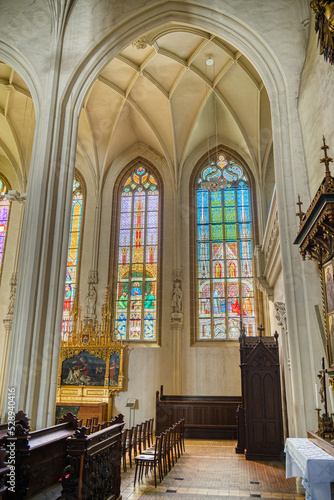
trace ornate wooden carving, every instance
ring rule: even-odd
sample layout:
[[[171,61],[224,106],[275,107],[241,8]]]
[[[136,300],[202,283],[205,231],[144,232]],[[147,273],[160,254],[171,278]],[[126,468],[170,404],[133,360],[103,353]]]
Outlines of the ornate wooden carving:
[[[83,431],[77,431],[74,436],[68,439],[68,444],[67,448],[68,456],[68,465],[65,467],[62,479],[62,499],[71,500],[78,497],[82,500],[112,498],[119,498],[120,494],[121,439],[121,435],[124,424],[123,419],[123,415],[119,415],[113,422],[112,426],[104,429],[88,436],[85,435]]]
[[[320,148],[324,150],[324,158],[319,161],[325,164],[326,169],[325,176],[305,214],[301,210],[301,204],[300,197],[298,194],[298,200],[299,212],[295,214],[300,218],[300,225],[297,237],[294,243],[299,245],[300,252],[304,261],[307,255],[311,259],[316,260],[321,267],[329,258],[334,252],[334,179],[331,175],[329,169],[329,163],[334,160],[327,155],[328,147],[325,142],[325,138],[323,136],[323,146]]]
[[[11,458],[10,452],[15,448],[15,492],[10,491],[9,476],[7,480],[7,487],[6,498],[16,500],[22,500],[27,497],[29,498],[33,496],[44,489],[53,485],[60,479],[62,472],[66,464],[66,441],[73,433],[77,429],[78,423],[76,417],[69,413],[62,419],[62,423],[48,428],[30,432],[30,428],[23,427],[29,420],[22,411],[20,417],[26,417],[21,419],[22,424],[18,422],[15,427],[14,435],[8,435],[5,439],[5,446]]]
[[[279,359],[277,338],[279,334],[275,333],[275,337],[248,337],[244,334],[240,336],[240,363],[242,379],[242,404],[238,411],[238,440],[236,452],[241,454],[244,450],[247,459],[264,460],[281,459],[283,452],[283,432],[281,400]]]
[[[306,213],[302,212],[301,207],[302,203],[298,194],[298,202],[299,210],[296,214],[300,220],[300,227],[296,239],[294,243],[299,245],[299,249],[303,259],[308,258],[316,261],[319,269],[323,310],[325,319],[326,344],[327,358],[329,367],[333,364],[333,352],[327,316],[329,312],[327,305],[325,290],[324,274],[323,270],[334,254],[334,179],[331,175],[329,168],[329,164],[334,160],[327,155],[328,146],[323,136],[323,145],[321,148],[324,152],[324,157],[319,161],[325,165],[325,176],[316,193]]]
[[[326,61],[327,59],[332,65],[334,62],[334,0],[312,0],[310,5],[316,13],[315,31],[318,33],[318,37],[320,52],[324,57]]]

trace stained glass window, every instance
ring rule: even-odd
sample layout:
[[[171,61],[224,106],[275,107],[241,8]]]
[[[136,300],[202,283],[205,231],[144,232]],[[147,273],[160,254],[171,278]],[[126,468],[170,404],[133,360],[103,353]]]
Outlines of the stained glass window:
[[[0,176],[0,268],[1,270],[4,253],[5,244],[7,229],[7,225],[9,216],[10,208],[10,201],[5,198],[3,194],[7,193],[10,188],[8,182],[4,177]]]
[[[66,272],[64,300],[62,327],[62,332],[65,333],[72,330],[72,323],[71,314],[76,293],[76,289],[78,284],[78,266],[80,242],[80,235],[82,223],[83,201],[82,184],[76,174],[73,183],[73,191],[72,202],[71,221]]]
[[[196,227],[197,275],[198,340],[238,339],[241,327],[245,327],[246,335],[255,335],[254,286],[252,255],[252,227],[249,182],[242,167],[224,154],[219,154],[216,159],[202,169],[197,180],[196,199]]]
[[[137,166],[121,187],[119,206],[120,213],[119,226],[118,265],[117,278],[115,328],[123,340],[146,341],[155,341],[157,337],[157,282],[159,219],[159,195],[158,184],[154,175],[142,165]]]

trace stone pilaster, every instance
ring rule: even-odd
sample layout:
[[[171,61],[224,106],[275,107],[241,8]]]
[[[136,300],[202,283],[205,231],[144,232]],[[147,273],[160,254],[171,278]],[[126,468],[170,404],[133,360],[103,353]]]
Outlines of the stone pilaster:
[[[171,317],[172,340],[173,362],[173,394],[181,394],[182,390],[182,366],[181,362],[182,356],[182,338],[183,316],[183,293],[182,289],[183,275],[182,269],[178,269],[173,271],[173,290],[171,302],[171,310],[172,308]]]

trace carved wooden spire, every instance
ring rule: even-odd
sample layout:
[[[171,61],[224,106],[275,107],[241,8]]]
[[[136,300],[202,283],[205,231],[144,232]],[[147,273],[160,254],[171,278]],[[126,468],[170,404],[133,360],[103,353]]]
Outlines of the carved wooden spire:
[[[329,163],[334,161],[333,160],[332,158],[327,156],[327,149],[329,149],[329,147],[326,143],[325,137],[323,135],[323,145],[320,149],[324,150],[324,159],[323,157],[320,161],[321,163],[325,163],[325,167],[326,169],[325,171],[326,179],[330,177],[331,177],[330,171],[329,168]]]
[[[296,213],[296,216],[298,216],[300,220],[300,224],[302,221],[303,217],[305,214],[305,213],[301,211],[301,206],[303,203],[301,201],[299,193],[298,196],[298,202],[295,204],[299,206],[299,212]]]

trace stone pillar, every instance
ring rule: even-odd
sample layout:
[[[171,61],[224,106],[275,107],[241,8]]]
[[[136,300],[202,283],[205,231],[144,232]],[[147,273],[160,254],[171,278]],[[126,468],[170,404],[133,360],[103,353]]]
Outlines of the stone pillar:
[[[171,304],[172,311],[171,316],[172,342],[173,375],[173,394],[182,394],[182,338],[183,316],[183,293],[182,288],[183,274],[181,269],[178,269],[173,272],[173,290]]]
[[[14,388],[16,396],[16,408],[24,410],[31,420],[32,428],[41,428],[54,424],[55,415],[57,380],[59,362],[60,338],[70,220],[79,109],[70,102],[71,96],[63,92],[59,81],[63,28],[59,27],[51,33],[55,38],[49,45],[48,68],[44,70],[47,76],[38,90],[38,98],[34,103],[36,107],[36,123],[21,244],[16,300],[9,351],[8,368],[4,392],[5,395],[8,387]],[[66,15],[63,19],[54,20],[64,27]],[[5,407],[2,414],[5,422],[7,417]]]
[[[314,410],[314,386],[316,374],[316,365],[324,355],[324,351],[314,311],[314,304],[319,303],[321,299],[319,278],[316,266],[311,262],[303,262],[297,247],[293,245],[298,229],[298,219],[296,215],[296,204],[299,194],[306,204],[311,198],[310,194],[298,113],[296,97],[299,88],[290,83],[285,96],[283,92],[277,96],[277,102],[273,103],[272,112],[274,154],[280,243],[284,291],[287,317],[287,329],[290,333],[286,337],[289,348],[289,353],[291,373],[291,395],[287,400],[287,405],[289,421],[289,437],[304,437],[307,429],[314,428],[316,421],[316,416]]]

